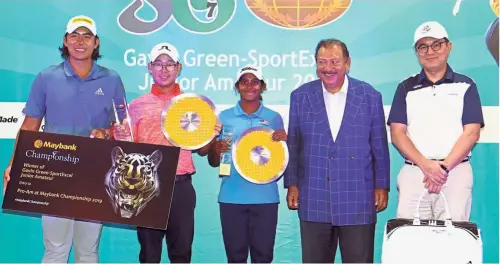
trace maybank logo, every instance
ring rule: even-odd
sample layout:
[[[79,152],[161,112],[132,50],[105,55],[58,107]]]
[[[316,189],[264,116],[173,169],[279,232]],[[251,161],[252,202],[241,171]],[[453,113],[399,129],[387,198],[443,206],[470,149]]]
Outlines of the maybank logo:
[[[118,26],[126,32],[136,35],[147,35],[158,31],[170,22],[171,18],[182,28],[190,33],[205,34],[215,33],[226,26],[232,19],[236,11],[236,2],[242,0],[140,0],[131,0],[129,4],[118,14],[117,19]],[[154,11],[154,18],[150,20],[146,20],[137,14],[145,11]]]
[[[292,1],[288,0],[244,0],[248,8],[256,17],[270,25],[284,29],[290,29],[301,30],[317,28],[333,22],[345,14],[351,5],[353,0],[332,0],[328,1],[320,0],[296,0]]]
[[[74,144],[70,145],[59,143],[54,143],[47,141],[38,140],[34,141],[34,147],[38,149],[41,148],[51,148],[57,150],[68,150],[75,151],[77,150],[77,146]]]
[[[36,140],[34,143],[34,147],[37,148],[41,148],[43,145],[43,141],[41,140]]]

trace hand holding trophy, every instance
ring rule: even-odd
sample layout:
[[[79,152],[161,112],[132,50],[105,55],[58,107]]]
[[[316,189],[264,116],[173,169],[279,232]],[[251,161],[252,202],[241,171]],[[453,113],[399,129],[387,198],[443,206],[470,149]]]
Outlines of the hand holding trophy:
[[[113,132],[115,140],[134,142],[134,138],[132,126],[131,118],[129,114],[127,102],[126,101],[124,97],[124,101],[123,104],[120,104],[119,107],[124,109],[125,110],[123,114],[124,118],[120,120],[119,112],[118,114],[119,111],[116,106],[114,99],[113,101],[113,109],[115,117],[115,122],[113,125]]]
[[[230,176],[231,171],[232,157],[231,147],[233,143],[235,129],[231,126],[224,126],[222,130],[222,136],[221,140],[217,142],[216,150],[220,155],[219,176],[221,177],[226,176]]]
[[[235,141],[231,150],[233,164],[236,170],[242,177],[250,182],[257,184],[266,184],[277,181],[283,174],[288,165],[289,157],[288,149],[285,141],[287,138],[286,131],[282,129],[278,130],[274,130],[268,127],[252,127],[242,132]]]

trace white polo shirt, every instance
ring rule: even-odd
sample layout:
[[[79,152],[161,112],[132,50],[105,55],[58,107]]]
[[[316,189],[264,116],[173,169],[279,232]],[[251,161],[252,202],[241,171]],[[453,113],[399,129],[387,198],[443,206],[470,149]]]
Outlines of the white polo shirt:
[[[484,127],[484,123],[481,103],[476,84],[469,77],[455,72],[448,66],[447,72],[443,78],[434,84],[428,80],[423,70],[418,74],[410,77],[400,83],[395,94],[389,115],[387,124],[400,123],[407,125],[407,134],[419,152],[429,159],[443,159],[447,157],[463,132],[463,125],[477,123]]]

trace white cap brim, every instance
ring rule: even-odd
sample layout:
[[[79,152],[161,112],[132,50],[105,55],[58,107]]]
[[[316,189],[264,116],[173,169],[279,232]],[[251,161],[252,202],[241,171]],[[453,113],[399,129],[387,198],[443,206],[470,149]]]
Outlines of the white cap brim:
[[[423,35],[418,37],[414,39],[413,46],[417,44],[418,41],[424,38],[431,38],[440,39],[449,37],[445,34],[426,34],[428,35]]]
[[[84,27],[88,29],[93,35],[97,35],[97,33],[95,27],[89,26],[88,24],[84,23],[75,23],[77,24],[73,24],[69,27],[68,27],[66,32],[68,33],[72,33],[77,29],[81,27]]]

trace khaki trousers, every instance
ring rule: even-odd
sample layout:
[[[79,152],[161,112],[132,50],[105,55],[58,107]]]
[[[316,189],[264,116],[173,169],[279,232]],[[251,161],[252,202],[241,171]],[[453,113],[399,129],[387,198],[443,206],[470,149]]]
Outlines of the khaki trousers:
[[[102,229],[102,224],[97,223],[43,215],[42,218],[43,242],[45,247],[45,252],[43,256],[42,263],[68,263],[69,254],[73,246],[74,251],[75,263],[99,263],[98,252],[98,247]]]
[[[471,164],[467,161],[459,164],[454,169],[449,172],[448,178],[441,191],[445,196],[449,206],[451,216],[453,221],[469,221],[471,208],[473,181],[473,176]],[[399,192],[397,212],[397,217],[402,218],[413,219],[415,215],[417,204],[422,193],[425,189],[425,184],[423,183],[424,175],[418,166],[412,165],[404,164],[400,171],[397,179],[397,183]],[[432,194],[426,193],[421,200],[419,211],[420,215],[420,219],[428,219],[445,220],[445,204],[441,194]]]

